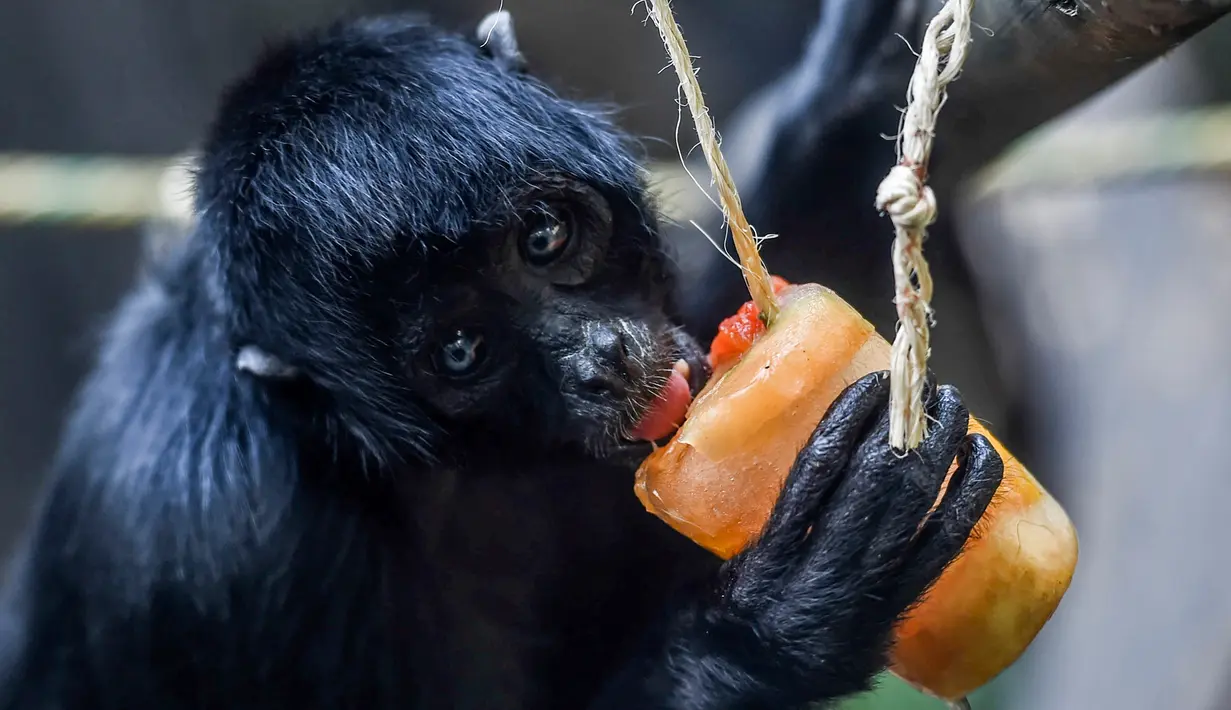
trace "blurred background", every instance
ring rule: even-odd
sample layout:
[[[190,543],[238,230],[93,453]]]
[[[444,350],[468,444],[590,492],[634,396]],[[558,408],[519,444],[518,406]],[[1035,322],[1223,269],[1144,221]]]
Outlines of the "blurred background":
[[[1082,558],[1071,593],[1025,658],[973,701],[979,710],[1231,709],[1231,538],[1222,516],[1231,497],[1231,472],[1225,450],[1231,424],[1231,142],[1231,26],[1224,22],[1024,141],[951,204],[962,255],[974,275],[978,318],[992,336],[994,355],[937,367],[959,385],[992,426],[1011,407],[1026,413],[1030,464],[1074,516],[1082,541]],[[202,134],[220,89],[246,67],[267,40],[347,13],[419,10],[464,31],[499,3],[493,0],[5,0],[0,3],[0,230],[0,559],[11,550],[33,506],[73,391],[89,363],[96,329],[133,279],[140,257],[181,215],[185,188],[172,165]],[[668,176],[677,158],[675,86],[657,34],[628,0],[505,0],[535,71],[567,94],[619,104],[624,127],[649,139],[648,148]],[[797,59],[818,12],[813,1],[674,0],[719,129],[742,102]],[[898,710],[941,707],[887,678],[878,691],[850,703],[851,708]],[[948,354],[970,351],[960,326],[946,330],[943,308],[934,337]],[[696,189],[674,176],[665,196],[680,210],[696,209]],[[682,259],[711,247],[696,230],[676,229]],[[889,270],[887,226],[883,268]]]

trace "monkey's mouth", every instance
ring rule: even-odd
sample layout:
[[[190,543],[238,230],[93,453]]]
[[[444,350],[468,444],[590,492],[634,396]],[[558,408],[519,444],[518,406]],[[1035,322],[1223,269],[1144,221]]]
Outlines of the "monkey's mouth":
[[[669,327],[658,332],[652,353],[646,353],[645,360],[656,364],[640,371],[628,382],[631,396],[620,409],[607,409],[606,415],[595,421],[598,425],[586,445],[599,457],[635,467],[653,452],[656,447],[665,446],[683,423],[693,400],[707,383],[712,373],[708,353],[690,336],[678,327]]]
[[[690,387],[691,366],[685,359],[679,359],[674,364],[665,384],[629,434],[629,438],[635,441],[644,441],[655,442],[669,438],[683,422],[695,394]]]
[[[634,442],[665,444],[683,422],[694,398],[705,385],[712,371],[706,355],[692,339],[678,332],[674,337],[681,357],[674,362],[665,380],[629,432],[628,439]]]

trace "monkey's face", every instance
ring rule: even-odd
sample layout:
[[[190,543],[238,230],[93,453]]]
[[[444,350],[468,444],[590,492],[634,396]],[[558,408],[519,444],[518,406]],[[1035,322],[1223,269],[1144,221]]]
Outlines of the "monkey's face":
[[[204,148],[196,188],[201,225],[194,238],[212,307],[240,355],[256,350],[262,357],[239,360],[241,369],[281,377],[293,372],[323,395],[311,419],[346,433],[381,461],[437,452],[510,450],[506,442],[489,447],[492,438],[511,437],[522,447],[576,445],[595,453],[628,452],[660,435],[709,373],[700,348],[675,327],[669,275],[639,167],[625,136],[599,112],[560,98],[525,72],[507,28],[496,38],[489,27],[471,41],[402,18],[340,25],[276,50],[227,94]]]
[[[710,373],[705,353],[671,318],[671,280],[653,219],[642,201],[573,180],[547,179],[516,199],[513,213],[439,259],[415,310],[407,316],[411,356],[405,367],[417,395],[423,399],[446,431],[515,437],[523,443],[580,445],[596,455],[634,455],[669,433],[661,421],[663,408],[674,409],[674,424]]]

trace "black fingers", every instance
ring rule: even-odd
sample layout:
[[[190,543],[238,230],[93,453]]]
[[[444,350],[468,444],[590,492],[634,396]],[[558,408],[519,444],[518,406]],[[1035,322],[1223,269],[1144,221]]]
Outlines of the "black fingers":
[[[903,593],[909,597],[907,603],[922,594],[957,556],[996,494],[1002,480],[1004,468],[1003,461],[988,439],[980,434],[971,434],[965,441],[959,456],[959,464],[951,479],[943,499],[924,527],[917,541],[917,553],[910,569],[915,583],[904,585]]]
[[[859,564],[875,575],[895,575],[926,516],[938,498],[945,474],[966,431],[966,411],[957,390],[951,387],[936,388],[933,381],[929,386],[927,415],[933,422],[918,451],[897,452],[888,445],[889,416],[887,412],[872,434],[863,440],[853,459],[855,463],[841,494],[841,515],[833,524],[847,527],[856,521],[861,533],[851,530],[841,534],[855,544],[846,549],[844,557],[861,560]]]
[[[836,400],[796,460],[762,540],[725,567],[724,619],[752,627],[751,636],[773,638],[773,643],[755,651],[773,655],[772,667],[788,667],[802,659],[810,659],[800,671],[813,684],[823,676],[834,682],[834,667],[860,684],[884,666],[884,652],[894,624],[935,581],[959,551],[991,501],[1003,475],[1003,462],[984,436],[968,436],[969,414],[958,391],[929,377],[925,397],[929,426],[923,442],[914,452],[896,452],[889,444],[889,377],[879,372],[854,383]],[[940,493],[949,470],[955,470],[943,497]]]
[[[763,536],[773,546],[792,547],[802,542],[810,527],[818,522],[818,511],[841,479],[855,445],[871,423],[882,418],[889,399],[889,378],[886,372],[868,374],[847,387],[831,406],[796,460]]]
[[[946,385],[935,389],[935,394],[926,401],[926,415],[928,419],[927,434],[915,453],[923,459],[923,467],[929,477],[925,486],[939,496],[940,485],[957,455],[958,450],[968,431],[969,413],[958,390],[952,386]]]
[[[883,481],[889,481],[893,488],[878,495],[885,500],[886,510],[879,522],[879,535],[870,542],[862,558],[864,566],[876,575],[913,574],[912,570],[902,570],[903,565],[910,566],[909,560],[905,555],[918,535],[928,513],[937,502],[946,475],[956,457],[968,427],[968,413],[957,390],[951,386],[935,387],[934,383],[929,385],[926,413],[930,421],[928,433],[917,450],[903,453],[883,450],[880,455],[895,458],[887,464],[877,462],[868,467]]]

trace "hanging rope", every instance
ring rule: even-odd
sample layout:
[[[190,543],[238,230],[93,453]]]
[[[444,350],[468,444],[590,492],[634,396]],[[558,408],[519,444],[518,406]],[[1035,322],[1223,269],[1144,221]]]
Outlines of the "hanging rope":
[[[719,194],[719,201],[726,221],[730,228],[742,271],[751,296],[766,324],[773,321],[779,309],[773,290],[772,279],[760,254],[755,235],[745,215],[731,175],[719,146],[719,139],[706,105],[686,44],[676,23],[668,0],[646,0],[653,21],[658,29],[676,72],[700,140],[700,146],[709,167]]]
[[[894,166],[877,190],[876,206],[890,216],[895,228],[892,258],[895,286],[895,303],[899,321],[891,355],[890,444],[903,451],[916,448],[927,431],[922,396],[930,350],[931,301],[933,283],[921,248],[928,228],[938,215],[934,193],[926,183],[938,112],[945,101],[947,85],[957,78],[963,66],[971,40],[971,22],[974,0],[949,0],[928,26],[908,90],[909,101],[898,137],[898,165]]]
[[[901,451],[916,448],[927,430],[922,397],[929,353],[932,283],[922,247],[927,228],[936,220],[936,197],[926,183],[937,115],[944,101],[948,84],[959,75],[971,40],[971,22],[974,0],[949,0],[926,28],[919,57],[908,90],[908,104],[898,136],[898,161],[877,190],[876,207],[890,216],[895,228],[892,259],[895,282],[895,301],[899,322],[891,356],[891,413],[890,444]],[[720,206],[729,225],[749,292],[767,323],[772,321],[778,310],[770,278],[729,173],[685,43],[671,11],[670,0],[645,0],[675,69],[694,122],[702,150],[718,190]]]

